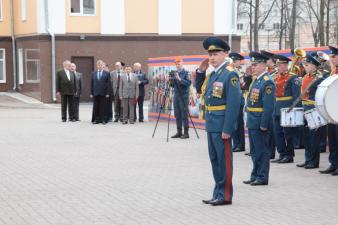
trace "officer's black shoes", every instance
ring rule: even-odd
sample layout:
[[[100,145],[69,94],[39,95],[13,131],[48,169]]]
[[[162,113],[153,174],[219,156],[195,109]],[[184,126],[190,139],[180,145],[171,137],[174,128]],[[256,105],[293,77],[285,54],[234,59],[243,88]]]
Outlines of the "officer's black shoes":
[[[261,181],[255,180],[255,181],[250,184],[250,185],[254,186],[267,185],[268,185],[268,182],[266,181]]]
[[[280,158],[277,158],[279,159],[272,160],[269,162],[274,163],[278,163],[284,159]]]
[[[303,163],[295,165],[298,167],[305,167],[306,166],[306,162]]]
[[[319,165],[309,164],[308,164],[303,167],[306,169],[312,169],[319,168]]]
[[[114,121],[115,123],[119,121],[119,119],[115,119]]]
[[[331,173],[331,175],[336,176],[338,176],[338,169],[335,170],[335,171]]]
[[[245,184],[250,184],[254,182],[256,180],[247,180],[242,182]]]
[[[66,119],[62,119],[62,122],[66,122],[67,120]]]
[[[250,152],[246,152],[245,155],[250,156],[251,156],[251,153]]]
[[[211,204],[214,200],[215,202],[215,199],[212,199],[208,200],[203,200],[201,201],[205,204]]]
[[[230,201],[226,201],[221,199],[217,199],[213,201],[210,203],[212,206],[230,205],[233,203]]]
[[[319,170],[320,173],[324,174],[328,174],[333,172],[337,170],[334,166],[330,165],[327,169],[323,170]]]
[[[243,148],[236,148],[232,151],[235,152],[244,152],[246,150]]]
[[[279,164],[292,163],[294,162],[293,158],[284,158],[278,162]]]

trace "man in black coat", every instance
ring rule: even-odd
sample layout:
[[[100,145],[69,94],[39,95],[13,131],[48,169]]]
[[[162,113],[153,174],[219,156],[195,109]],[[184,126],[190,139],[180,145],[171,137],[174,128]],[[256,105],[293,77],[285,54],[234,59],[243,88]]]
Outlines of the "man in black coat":
[[[141,64],[139,63],[135,63],[133,67],[134,72],[135,74],[138,78],[139,91],[139,95],[137,101],[139,111],[138,116],[139,114],[139,122],[144,122],[143,106],[145,93],[145,85],[149,83],[149,81],[147,78],[146,74],[141,71]],[[137,118],[136,111],[136,106],[135,108],[135,122]]]
[[[71,62],[67,60],[63,62],[63,69],[62,69],[57,72],[56,79],[56,85],[57,95],[61,95],[61,104],[62,122],[66,122],[67,118],[67,108],[68,106],[68,111],[69,121],[75,122],[76,121],[74,117],[74,95],[76,91],[75,76],[75,74],[70,70]]]
[[[111,88],[110,73],[104,70],[105,63],[101,60],[98,60],[96,66],[97,64],[97,70],[92,73],[91,84],[91,93],[90,97],[93,98],[93,105],[92,124],[96,124],[100,123],[105,124],[108,122],[107,111],[107,106],[109,98],[111,92]]]

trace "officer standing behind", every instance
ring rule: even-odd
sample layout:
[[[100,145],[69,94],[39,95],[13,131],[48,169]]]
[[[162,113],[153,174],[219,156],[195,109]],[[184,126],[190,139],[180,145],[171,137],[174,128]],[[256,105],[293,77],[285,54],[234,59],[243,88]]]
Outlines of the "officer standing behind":
[[[139,113],[138,114],[139,118],[139,122],[144,122],[143,106],[145,93],[145,84],[146,86],[149,82],[149,80],[147,78],[146,74],[141,71],[141,64],[139,63],[134,63],[133,68],[135,74],[138,78],[139,91],[139,95],[137,101]],[[136,112],[136,105],[135,107],[135,115],[134,117],[136,122],[137,117]]]
[[[188,133],[189,129],[188,112],[188,108],[189,92],[191,83],[188,72],[183,67],[183,61],[180,57],[175,60],[175,63],[177,70],[173,79],[174,91],[173,103],[174,105],[174,113],[176,120],[177,129],[177,133],[170,138],[177,138],[186,139],[190,137]],[[182,123],[184,128],[184,134],[182,134]]]
[[[304,63],[306,74],[303,78],[301,87],[302,93],[306,92],[302,97],[302,105],[304,109],[304,112],[308,111],[315,108],[315,94],[318,86],[324,79],[321,74],[317,70],[321,63],[315,59],[315,58],[308,54]],[[310,130],[305,122],[304,131],[305,158],[305,162],[297,165],[297,167],[303,167],[306,169],[313,169],[319,167],[320,153],[320,138],[325,127],[321,127],[317,129]]]
[[[249,133],[250,149],[253,165],[250,179],[242,183],[254,185],[268,185],[269,178],[270,156],[271,153],[269,148],[268,141],[272,120],[272,116],[275,100],[275,87],[274,83],[270,77],[268,72],[266,63],[268,59],[266,56],[257,52],[251,52],[250,54],[252,65],[252,70],[253,76],[257,76],[250,88],[248,95],[246,108],[247,112],[247,125]]]
[[[276,142],[277,150],[279,154],[279,158],[270,162],[283,163],[292,163],[294,156],[294,147],[293,138],[296,128],[292,127],[281,127],[281,108],[289,108],[292,104],[298,97],[300,94],[300,81],[296,74],[292,74],[288,72],[288,62],[291,61],[289,58],[282,55],[275,55],[274,58],[276,61],[278,68],[277,74],[275,78],[276,92],[276,101],[274,109],[273,117],[273,121],[274,133]]]
[[[245,104],[245,100],[242,92],[240,109],[237,120],[237,127],[232,136],[233,152],[240,152],[245,151],[245,143],[244,124],[244,119],[243,108]],[[240,76],[242,72],[241,71],[241,61],[245,59],[244,58],[243,56],[235,52],[230,52],[229,56],[233,61],[232,66],[235,72]],[[245,91],[244,89],[243,92]]]
[[[82,93],[83,87],[83,82],[82,73],[77,72],[76,69],[76,65],[75,63],[71,63],[71,70],[75,75],[76,93],[75,91],[74,98],[74,118],[76,121],[80,121],[79,116],[79,109],[80,97]]]
[[[327,174],[338,175],[338,125],[333,124],[329,124],[328,126],[328,130],[329,150],[330,154],[329,155],[329,159],[330,165],[327,169],[319,171],[319,172],[323,174]],[[329,46],[329,47],[331,51],[331,62],[335,69],[335,70],[331,72],[332,77],[333,76],[338,76],[338,48],[331,46]]]
[[[205,98],[206,116],[205,116],[209,155],[215,184],[211,200],[202,200],[203,203],[215,206],[232,204],[233,191],[232,180],[233,161],[231,147],[231,135],[235,131],[237,118],[240,109],[241,97],[240,84],[238,74],[228,67],[228,61],[226,61],[230,47],[222,39],[215,37],[210,37],[203,41],[203,46],[208,52],[210,61],[204,60],[196,72],[196,78],[197,90],[201,90],[201,86],[205,84]],[[208,67],[208,61],[215,70],[206,76],[205,72]]]

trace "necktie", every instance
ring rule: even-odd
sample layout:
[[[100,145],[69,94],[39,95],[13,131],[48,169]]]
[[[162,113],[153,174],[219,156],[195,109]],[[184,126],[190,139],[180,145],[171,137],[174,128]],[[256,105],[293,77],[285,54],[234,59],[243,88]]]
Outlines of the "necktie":
[[[117,89],[119,87],[120,79],[120,72],[118,72],[117,86]]]
[[[130,75],[128,73],[127,77],[128,75],[128,82],[132,81],[130,79]]]

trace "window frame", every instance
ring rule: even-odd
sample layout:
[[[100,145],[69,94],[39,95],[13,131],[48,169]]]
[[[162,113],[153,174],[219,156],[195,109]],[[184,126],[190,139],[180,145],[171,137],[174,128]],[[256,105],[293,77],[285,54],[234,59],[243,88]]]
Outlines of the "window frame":
[[[4,48],[0,48],[0,51],[3,51],[3,57],[4,58],[0,59],[0,62],[3,62],[3,77],[2,81],[0,78],[0,83],[6,83],[6,49]]]
[[[38,49],[27,49],[23,50],[25,51],[25,57],[24,55],[25,61],[25,76],[24,76],[27,84],[28,83],[40,83],[41,78],[40,65],[40,59],[27,59],[27,52],[30,51],[35,51],[40,53],[40,50]],[[27,62],[37,62],[37,67],[38,67],[37,71],[38,75],[37,73],[38,80],[29,80],[28,77],[28,67]]]
[[[3,2],[4,1],[0,0],[0,21],[3,21]]]
[[[22,0],[20,1],[21,7],[21,19],[22,21],[26,21],[27,19],[27,2],[26,0]]]
[[[80,2],[80,11],[79,13],[75,13],[71,12],[71,1],[73,0],[69,0],[69,15],[75,17],[92,17],[96,16],[96,0],[93,0],[94,4],[94,13],[92,14],[84,14],[83,11],[83,0],[79,0]]]

